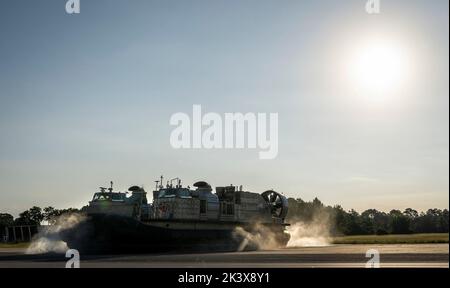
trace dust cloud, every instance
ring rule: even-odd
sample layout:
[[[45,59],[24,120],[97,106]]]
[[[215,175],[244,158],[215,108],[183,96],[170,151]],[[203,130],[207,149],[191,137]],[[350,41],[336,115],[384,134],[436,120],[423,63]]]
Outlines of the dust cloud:
[[[32,242],[28,248],[25,253],[28,254],[40,254],[53,252],[56,253],[65,253],[69,248],[65,242],[61,240],[61,235],[59,234],[65,231],[65,230],[73,228],[81,223],[86,220],[86,216],[82,214],[74,213],[64,214],[60,216],[53,219],[54,224],[46,227],[36,235],[33,238]]]
[[[331,242],[331,239],[328,227],[320,223],[307,223],[297,222],[288,227],[287,230],[291,237],[288,243],[287,242],[287,247],[312,247],[329,246]]]
[[[241,227],[237,227],[234,231],[235,239],[239,239],[240,243],[238,251],[251,250],[271,250],[288,247],[318,247],[331,245],[332,241],[332,234],[331,232],[334,222],[330,214],[323,211],[316,211],[308,221],[296,219],[291,219],[287,221],[291,225],[286,227],[285,233],[287,233],[290,240],[284,243],[281,236],[266,226],[261,224],[256,224],[249,229],[246,230]]]
[[[239,251],[250,250],[270,250],[279,248],[280,244],[274,232],[263,225],[259,224],[255,224],[251,229],[251,232],[246,230],[241,227],[235,228],[234,233],[234,237],[241,239],[241,242],[237,250]]]
[[[290,239],[288,243],[287,242],[287,247],[314,247],[327,246],[331,245],[331,239],[332,241],[331,232],[332,224],[333,222],[331,216],[327,213],[316,213],[313,217],[311,221],[306,222],[304,221],[298,221],[292,220],[291,225],[287,227],[287,231],[290,235]]]

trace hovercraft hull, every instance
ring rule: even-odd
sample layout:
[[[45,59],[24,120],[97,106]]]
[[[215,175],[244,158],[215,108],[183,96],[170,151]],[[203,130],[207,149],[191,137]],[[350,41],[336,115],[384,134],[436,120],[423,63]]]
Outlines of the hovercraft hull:
[[[99,253],[106,252],[110,253],[119,252],[187,251],[223,251],[254,250],[259,248],[257,243],[253,243],[252,233],[260,233],[260,230],[256,232],[253,224],[237,223],[187,221],[163,220],[139,221],[133,218],[115,215],[101,214],[93,214],[73,228],[61,232],[61,237],[67,244],[70,249],[76,249],[85,253]],[[284,232],[284,226],[266,223],[264,231],[270,231],[270,237],[274,238],[278,246],[285,246],[290,236]]]

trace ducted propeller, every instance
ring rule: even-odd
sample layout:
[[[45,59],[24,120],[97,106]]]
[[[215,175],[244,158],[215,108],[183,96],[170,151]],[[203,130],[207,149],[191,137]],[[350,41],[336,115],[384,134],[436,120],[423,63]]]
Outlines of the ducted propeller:
[[[271,212],[274,217],[281,218],[285,218],[287,214],[288,208],[287,200],[284,196],[279,193],[272,190],[268,190],[262,194],[263,199],[267,202],[271,209]]]

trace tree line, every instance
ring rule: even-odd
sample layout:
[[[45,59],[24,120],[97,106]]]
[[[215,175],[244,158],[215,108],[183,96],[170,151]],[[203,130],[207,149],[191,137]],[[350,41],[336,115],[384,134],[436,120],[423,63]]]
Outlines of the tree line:
[[[319,222],[323,222],[329,226],[330,233],[333,235],[373,235],[396,234],[427,233],[449,233],[449,213],[448,209],[430,209],[425,212],[419,212],[409,207],[403,211],[397,210],[392,210],[388,213],[373,209],[369,209],[361,213],[354,210],[345,211],[340,205],[332,206],[326,206],[317,198],[309,202],[298,199],[288,198],[289,208],[287,218],[288,222],[302,221],[306,223]]]
[[[430,209],[425,212],[419,212],[411,208],[405,209],[404,211],[396,210],[392,210],[388,213],[373,209],[369,209],[361,213],[354,210],[345,211],[340,205],[333,206],[326,206],[317,198],[309,202],[299,199],[289,198],[289,211],[287,217],[287,222],[293,223],[299,221],[306,223],[319,223],[322,225],[328,225],[331,235],[372,235],[395,234],[426,233],[449,233],[449,211],[446,209]],[[64,209],[56,209],[53,207],[40,208],[35,206],[19,214],[19,217],[15,218],[11,215],[6,213],[0,213],[0,232],[4,227],[16,225],[40,225],[44,220],[49,224],[54,224],[57,217],[67,213],[79,212],[79,210],[74,208]]]
[[[39,226],[45,220],[49,225],[54,224],[58,216],[70,213],[79,212],[79,209],[74,208],[64,209],[57,209],[50,206],[43,209],[39,207],[35,206],[19,214],[19,217],[15,218],[11,215],[7,213],[0,213],[0,229],[10,226],[18,226],[33,225]]]

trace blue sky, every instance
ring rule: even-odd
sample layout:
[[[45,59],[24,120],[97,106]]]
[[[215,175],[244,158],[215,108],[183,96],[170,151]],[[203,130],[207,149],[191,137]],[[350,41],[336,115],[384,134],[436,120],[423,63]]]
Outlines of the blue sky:
[[[316,196],[327,204],[340,204],[347,209],[377,208],[383,210],[412,207],[421,210],[433,207],[448,208],[449,171],[448,112],[448,0],[419,1],[383,0],[381,15],[370,15],[365,12],[365,1],[244,0],[240,1],[82,0],[80,15],[65,14],[65,0],[2,0],[0,8],[0,211],[15,214],[34,205],[64,207],[85,205],[95,190],[113,180],[121,191],[134,184],[150,188],[160,175],[183,178],[186,185],[198,180],[208,180],[212,185],[243,184],[248,190],[261,191],[271,188],[281,191],[288,196],[309,200]],[[173,150],[169,144],[171,114],[179,112],[191,113],[193,104],[201,104],[205,112],[279,112],[279,154],[276,160],[260,161],[255,150]],[[379,35],[387,43],[393,38],[408,54],[409,77],[399,90],[382,103],[373,104],[358,93],[343,79],[346,63],[352,62],[353,45],[373,35]]]

